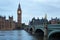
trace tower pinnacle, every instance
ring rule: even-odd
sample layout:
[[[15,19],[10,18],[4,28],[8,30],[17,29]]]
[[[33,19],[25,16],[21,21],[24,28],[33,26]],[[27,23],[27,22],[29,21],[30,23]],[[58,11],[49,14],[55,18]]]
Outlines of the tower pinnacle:
[[[21,10],[21,7],[19,2],[18,9],[19,10]]]
[[[18,7],[19,9],[20,7],[20,2]]]

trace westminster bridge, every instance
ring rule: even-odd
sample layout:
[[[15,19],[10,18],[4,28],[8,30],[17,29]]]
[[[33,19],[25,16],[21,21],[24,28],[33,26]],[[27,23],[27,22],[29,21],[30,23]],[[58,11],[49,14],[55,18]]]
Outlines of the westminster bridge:
[[[60,24],[48,24],[46,29],[48,30],[46,31],[45,31],[44,27],[45,29],[44,25],[29,25],[29,27],[27,27],[24,29],[33,34],[41,34],[39,35],[44,37],[44,30],[46,34],[47,31],[48,39],[51,40],[59,40],[60,38]]]

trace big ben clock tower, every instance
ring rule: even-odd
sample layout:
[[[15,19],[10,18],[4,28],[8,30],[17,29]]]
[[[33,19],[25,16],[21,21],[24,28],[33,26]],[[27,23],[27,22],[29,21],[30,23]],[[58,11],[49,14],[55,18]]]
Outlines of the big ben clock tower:
[[[17,14],[18,18],[17,16],[18,24],[18,29],[21,29],[22,26],[21,21],[22,9],[21,11],[20,2],[18,6]]]

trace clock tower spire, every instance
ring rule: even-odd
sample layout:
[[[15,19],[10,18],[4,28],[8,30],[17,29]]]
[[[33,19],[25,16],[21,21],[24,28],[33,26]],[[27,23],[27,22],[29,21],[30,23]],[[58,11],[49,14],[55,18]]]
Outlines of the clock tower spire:
[[[19,10],[21,11],[21,7],[19,2],[18,9]]]
[[[21,16],[22,12],[21,8],[20,3],[19,3],[17,11],[17,14],[18,18],[17,16],[18,24],[18,29],[21,29],[22,24],[21,23]]]

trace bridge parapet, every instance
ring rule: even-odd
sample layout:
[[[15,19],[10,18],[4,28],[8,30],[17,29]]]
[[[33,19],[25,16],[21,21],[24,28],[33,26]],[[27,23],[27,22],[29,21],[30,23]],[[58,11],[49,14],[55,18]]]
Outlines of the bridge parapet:
[[[51,28],[56,27],[60,27],[60,24],[50,24],[49,23],[48,28],[50,28],[53,27]]]
[[[48,26],[48,30],[60,30],[60,24],[51,24],[49,25]]]

